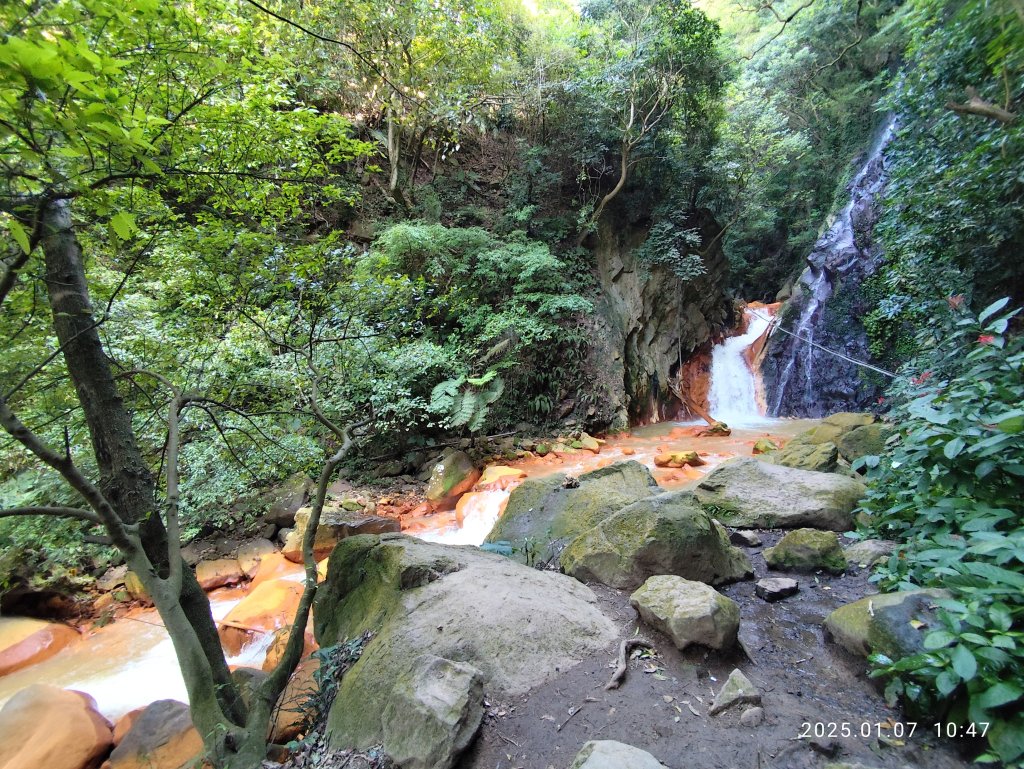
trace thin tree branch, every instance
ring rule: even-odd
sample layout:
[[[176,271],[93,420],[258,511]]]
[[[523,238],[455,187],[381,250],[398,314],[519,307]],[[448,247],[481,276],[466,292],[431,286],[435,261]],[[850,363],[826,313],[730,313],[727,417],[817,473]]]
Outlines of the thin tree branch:
[[[0,518],[31,516],[50,516],[76,519],[86,521],[98,525],[103,525],[102,519],[93,512],[78,508],[58,506],[32,506],[0,509]]]

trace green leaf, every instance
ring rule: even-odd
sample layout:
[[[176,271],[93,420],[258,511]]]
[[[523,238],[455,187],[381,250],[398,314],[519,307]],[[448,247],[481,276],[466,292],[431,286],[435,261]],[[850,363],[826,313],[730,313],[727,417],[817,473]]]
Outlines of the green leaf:
[[[125,241],[131,238],[138,230],[134,216],[128,212],[122,211],[114,215],[110,220],[110,224],[115,234],[120,240]]]
[[[1009,297],[1004,297],[987,306],[979,315],[978,319],[980,323],[984,324],[986,320],[1003,308],[1009,303],[1010,299]]]
[[[977,661],[972,652],[966,647],[962,645],[958,645],[952,649],[951,657],[951,661],[953,669],[962,680],[969,681],[973,679],[977,672]]]
[[[953,459],[958,456],[965,446],[965,441],[961,438],[957,437],[946,443],[943,452],[948,459]]]
[[[18,245],[26,255],[30,253],[31,247],[29,238],[25,230],[20,223],[13,219],[8,220],[8,226],[12,236]]]
[[[1014,434],[1024,432],[1024,409],[1017,409],[1001,416],[997,424],[998,429],[1005,433],[1012,433]]]
[[[929,650],[935,650],[944,648],[955,642],[958,638],[953,634],[944,630],[937,630],[929,633],[925,638],[923,642],[924,649]]]
[[[1007,682],[999,682],[989,688],[979,695],[972,696],[972,701],[977,702],[982,708],[987,709],[998,707],[1009,703],[1014,702],[1024,696],[1024,690],[1018,684]]]

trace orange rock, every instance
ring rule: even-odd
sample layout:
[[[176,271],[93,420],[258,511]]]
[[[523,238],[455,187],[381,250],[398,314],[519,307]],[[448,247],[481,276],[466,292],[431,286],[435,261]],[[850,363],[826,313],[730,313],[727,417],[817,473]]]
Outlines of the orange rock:
[[[696,451],[677,451],[655,455],[654,462],[657,467],[663,467],[680,468],[686,466],[699,466],[705,464]]]
[[[263,671],[271,672],[278,664],[283,657],[291,630],[291,626],[286,626],[275,632],[273,640],[268,650],[262,666]],[[316,643],[310,624],[304,634],[304,642],[301,659],[306,659],[320,647]]]
[[[188,705],[172,700],[159,700],[142,709],[131,727],[103,765],[102,769],[180,769],[191,765],[203,752],[202,738],[192,724]]]
[[[263,558],[275,553],[277,549],[271,541],[264,539],[257,539],[240,546],[235,554],[238,561],[239,566],[246,577],[250,579],[254,577],[258,570]]]
[[[696,480],[703,477],[703,473],[695,468],[687,466],[682,468],[680,471],[683,477],[688,480]]]
[[[250,585],[254,588],[265,582],[302,572],[302,567],[288,560],[280,553],[271,553],[262,558]]]
[[[113,744],[115,747],[121,743],[125,736],[144,711],[146,707],[141,707],[127,713],[118,720],[114,727],[113,734]]]
[[[225,559],[221,559],[200,561],[196,567],[196,577],[201,587],[207,591],[220,587],[237,584],[245,579],[245,575],[237,559]]]
[[[71,644],[80,640],[80,634],[74,629],[62,624],[22,618],[14,618],[4,621],[4,631],[0,637],[5,643],[9,640],[14,641],[0,650],[0,676],[16,671],[48,659]]]
[[[299,664],[279,698],[275,711],[270,741],[276,743],[287,743],[299,737],[305,718],[304,708],[311,694],[318,688],[313,675],[318,670],[320,662],[318,658],[309,658]]]
[[[224,648],[229,655],[236,655],[260,631],[273,631],[290,624],[293,620],[303,588],[299,582],[278,579],[264,582],[256,587],[252,592],[230,611],[221,623],[219,632]]]
[[[96,703],[89,695],[42,684],[33,684],[14,695],[0,710],[0,769],[95,769],[111,749],[113,737],[111,725],[96,709]]]
[[[635,455],[636,451],[633,447],[624,447],[622,450],[622,454],[625,456],[631,456]]]

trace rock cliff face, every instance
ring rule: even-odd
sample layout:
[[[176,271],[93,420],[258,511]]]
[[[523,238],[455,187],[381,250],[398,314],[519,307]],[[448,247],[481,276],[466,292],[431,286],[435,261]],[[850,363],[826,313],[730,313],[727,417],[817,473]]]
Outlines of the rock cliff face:
[[[650,221],[629,221],[622,217],[608,216],[598,234],[594,260],[602,291],[596,303],[596,317],[589,368],[602,385],[604,398],[589,417],[596,425],[616,428],[676,418],[685,410],[667,384],[679,369],[680,356],[684,362],[702,348],[709,347],[712,337],[729,325],[733,311],[725,293],[729,267],[718,238],[721,228],[708,210],[696,210],[686,224],[700,232],[702,243],[712,244],[703,257],[706,273],[685,285],[665,267],[639,264],[634,253],[647,237]]]
[[[879,217],[879,197],[887,180],[884,153],[895,126],[891,120],[880,134],[850,186],[850,201],[810,252],[806,267],[781,313],[781,327],[794,334],[773,333],[761,368],[768,396],[768,411],[771,416],[819,417],[839,411],[870,409],[881,392],[881,381],[876,374],[820,349],[824,347],[860,361],[870,361],[868,342],[862,319],[871,307],[860,286],[875,272],[883,255],[872,234]]]

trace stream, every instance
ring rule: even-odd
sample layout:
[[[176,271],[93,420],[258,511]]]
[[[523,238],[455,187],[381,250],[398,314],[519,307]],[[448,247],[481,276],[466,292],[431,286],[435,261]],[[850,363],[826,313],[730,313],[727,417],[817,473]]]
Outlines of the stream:
[[[709,398],[710,413],[733,428],[730,436],[697,437],[705,423],[669,422],[639,427],[629,433],[609,437],[598,454],[587,451],[529,457],[506,464],[520,473],[506,476],[495,487],[466,493],[460,500],[454,515],[447,513],[417,519],[405,532],[429,541],[455,545],[480,545],[500,516],[514,487],[524,479],[562,473],[576,476],[626,459],[645,463],[663,489],[677,489],[696,484],[702,476],[729,458],[750,455],[755,441],[765,436],[784,439],[808,428],[809,421],[765,417],[763,388],[748,359],[748,350],[768,331],[768,318],[748,311],[744,331],[717,344],[712,352],[712,377]],[[132,710],[159,699],[188,700],[172,646],[155,610],[135,610],[109,625],[96,629],[49,659],[0,678],[0,706],[21,689],[38,682],[86,692],[96,699],[100,712],[113,721]],[[231,666],[261,667],[273,634],[265,632],[228,660]],[[655,466],[655,457],[663,452],[696,449],[706,464],[698,468],[669,469]],[[214,617],[219,622],[248,594],[245,588],[222,588],[209,594]],[[0,641],[4,636],[5,623],[18,623],[18,618],[0,618]],[[302,580],[301,570],[297,567],[281,579]]]

